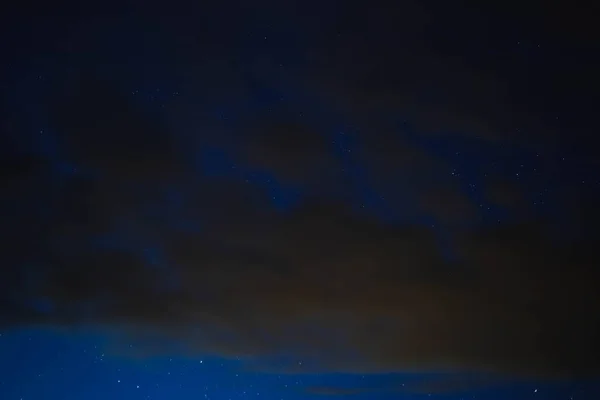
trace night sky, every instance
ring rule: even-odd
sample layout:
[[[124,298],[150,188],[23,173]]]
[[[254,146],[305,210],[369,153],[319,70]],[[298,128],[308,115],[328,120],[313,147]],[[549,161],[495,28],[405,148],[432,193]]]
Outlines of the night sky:
[[[422,1],[368,1],[219,1],[176,7],[173,2],[126,2],[111,11],[80,7],[1,9],[0,13],[0,400],[369,399],[600,399],[600,213],[599,96],[600,46],[592,11],[549,4]]]

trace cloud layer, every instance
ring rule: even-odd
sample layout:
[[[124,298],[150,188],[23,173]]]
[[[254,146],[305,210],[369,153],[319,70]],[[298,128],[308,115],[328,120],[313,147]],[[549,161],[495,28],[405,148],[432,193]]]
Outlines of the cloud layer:
[[[175,343],[193,351],[245,358],[253,367],[293,371],[487,371],[513,375],[567,376],[597,374],[600,332],[597,237],[598,213],[593,206],[595,197],[582,189],[560,188],[567,206],[559,212],[573,230],[557,233],[555,222],[523,210],[521,190],[496,184],[485,193],[502,206],[519,208],[518,218],[491,225],[483,222],[476,202],[452,176],[449,162],[420,146],[423,131],[464,130],[487,142],[505,138],[510,114],[520,122],[531,120],[496,98],[509,99],[502,82],[430,54],[414,53],[407,63],[391,57],[367,61],[369,44],[355,40],[352,49],[332,42],[312,54],[312,67],[301,73],[290,68],[272,77],[279,86],[300,82],[300,94],[329,105],[337,117],[354,122],[341,127],[292,101],[241,113],[233,122],[207,116],[192,135],[172,130],[172,126],[192,120],[190,114],[174,122],[168,117],[183,113],[177,104],[160,118],[136,102],[121,85],[112,86],[89,69],[62,87],[49,110],[52,140],[58,150],[22,151],[16,140],[3,143],[11,156],[2,159],[3,184],[0,193],[7,218],[1,229],[0,322],[6,327],[31,324],[62,326],[94,325],[125,332],[135,338],[159,337],[161,345]],[[228,71],[245,90],[230,92],[245,95],[264,75],[243,76],[233,67]],[[420,130],[397,126],[405,118],[382,118],[402,108]],[[283,202],[280,185],[297,194],[294,201]],[[509,135],[509,141],[530,145],[530,139]],[[557,133],[552,131],[539,140],[557,141]],[[408,51],[420,49],[419,43],[406,44]],[[459,98],[444,98],[442,93],[460,93]],[[267,59],[259,69],[270,71]],[[337,55],[325,57],[335,47]]]

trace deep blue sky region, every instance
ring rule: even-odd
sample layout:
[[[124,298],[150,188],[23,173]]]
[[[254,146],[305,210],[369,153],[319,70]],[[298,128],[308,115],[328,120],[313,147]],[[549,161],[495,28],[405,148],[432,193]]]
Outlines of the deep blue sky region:
[[[0,205],[0,400],[187,399],[383,399],[571,400],[600,398],[599,222],[600,164],[597,148],[598,69],[600,54],[592,13],[553,5],[422,2],[226,1],[186,5],[127,2],[110,11],[93,10],[87,5],[59,5],[34,11],[15,5],[1,12]]]

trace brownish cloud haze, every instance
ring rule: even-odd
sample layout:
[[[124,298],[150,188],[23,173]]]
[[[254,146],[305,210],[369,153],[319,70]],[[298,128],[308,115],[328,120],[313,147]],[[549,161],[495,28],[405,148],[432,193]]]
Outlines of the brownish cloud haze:
[[[217,208],[201,211],[210,227],[200,234],[177,234],[148,221],[131,226],[133,233],[160,243],[171,271],[151,270],[137,257],[119,250],[93,252],[82,245],[67,252],[60,246],[61,236],[78,237],[90,226],[52,227],[56,244],[44,251],[52,266],[26,292],[27,296],[44,296],[56,302],[56,317],[41,317],[13,314],[4,323],[78,323],[76,304],[95,304],[99,306],[82,321],[154,331],[185,342],[198,350],[263,358],[292,353],[310,369],[354,371],[479,370],[520,374],[562,374],[598,372],[598,362],[593,355],[598,346],[597,283],[597,255],[594,243],[557,243],[541,225],[500,226],[467,234],[455,233],[456,260],[448,263],[439,251],[433,232],[417,226],[387,226],[357,216],[338,205],[307,204],[290,215],[263,212],[222,201]],[[174,276],[179,283],[171,291],[163,288],[167,276]],[[4,278],[9,285],[14,277]]]

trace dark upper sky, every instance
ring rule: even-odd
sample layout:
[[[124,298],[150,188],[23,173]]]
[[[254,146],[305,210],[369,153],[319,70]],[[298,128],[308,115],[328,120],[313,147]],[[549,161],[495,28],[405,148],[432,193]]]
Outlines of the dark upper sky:
[[[231,1],[182,8],[127,5],[113,13],[69,8],[34,15],[4,13],[2,27],[2,111],[0,147],[1,186],[0,323],[7,330],[23,327],[78,327],[127,337],[144,354],[204,354],[241,359],[249,369],[294,373],[490,372],[517,379],[598,377],[600,326],[598,279],[599,173],[596,141],[598,88],[593,79],[600,55],[590,12],[544,7],[483,6],[474,3],[404,2],[400,6],[353,2],[261,2],[253,4]],[[313,387],[310,393],[348,395],[364,389]],[[127,347],[112,343],[112,351],[127,354]]]

